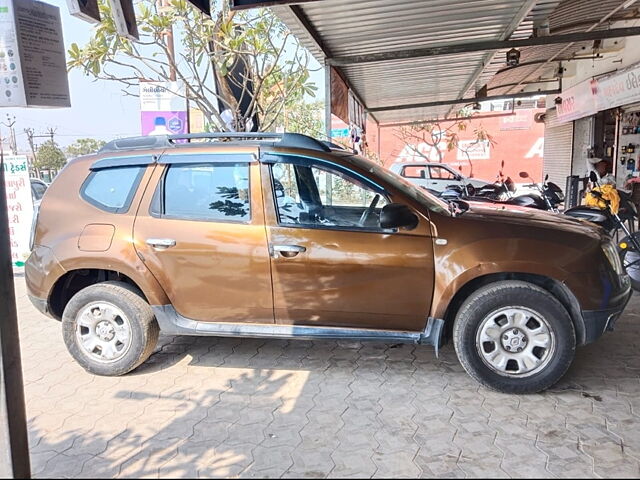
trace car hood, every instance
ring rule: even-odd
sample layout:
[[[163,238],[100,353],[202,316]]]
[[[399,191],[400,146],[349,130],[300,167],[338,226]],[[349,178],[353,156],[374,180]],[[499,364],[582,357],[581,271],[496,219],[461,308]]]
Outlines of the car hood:
[[[582,233],[594,237],[601,237],[604,231],[598,226],[589,222],[562,214],[544,211],[531,208],[520,207],[513,205],[507,205],[496,203],[474,202],[467,202],[470,208],[460,216],[466,218],[480,221],[506,223],[526,226],[568,231],[575,233]]]

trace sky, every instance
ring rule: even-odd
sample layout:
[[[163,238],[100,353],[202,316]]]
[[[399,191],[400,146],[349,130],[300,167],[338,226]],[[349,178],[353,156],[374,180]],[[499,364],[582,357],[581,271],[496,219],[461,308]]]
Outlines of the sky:
[[[96,81],[77,70],[72,70],[69,74],[69,84],[71,99],[71,108],[0,108],[0,123],[8,123],[7,116],[15,117],[15,127],[19,151],[28,151],[27,139],[24,128],[33,128],[36,135],[42,135],[50,128],[55,129],[55,141],[63,147],[72,143],[78,138],[92,138],[108,140],[118,137],[140,135],[140,115],[138,98],[124,95],[118,82]],[[73,42],[81,46],[90,41],[93,25],[70,15],[67,6],[66,0],[47,0],[47,3],[57,5],[60,9],[65,46],[67,50]],[[319,98],[323,97],[322,91],[324,86],[322,69],[311,73],[312,80],[319,89]],[[0,124],[3,136],[7,133],[5,125]],[[47,138],[38,138],[36,143],[44,142]]]

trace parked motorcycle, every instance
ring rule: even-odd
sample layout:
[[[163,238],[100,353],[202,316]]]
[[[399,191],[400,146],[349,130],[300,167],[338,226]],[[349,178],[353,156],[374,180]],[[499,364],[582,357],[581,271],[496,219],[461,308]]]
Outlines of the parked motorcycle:
[[[543,182],[540,184],[535,182],[525,170],[519,173],[520,178],[531,180],[531,183],[525,186],[531,187],[535,189],[539,192],[539,196],[535,196],[537,200],[536,208],[555,212],[559,212],[559,205],[566,200],[561,188],[557,184],[548,181],[549,175],[545,175]]]
[[[621,196],[621,208],[625,208],[626,212],[623,216],[619,213],[612,210],[610,201],[602,196],[601,192],[592,189],[590,193],[603,202],[606,208],[602,209],[581,205],[566,210],[563,214],[589,221],[602,227],[614,238],[619,237],[620,230],[624,233],[624,237],[618,241],[618,249],[624,269],[629,276],[634,290],[640,290],[640,232],[631,232],[627,225],[626,217],[637,218],[637,213],[634,205],[629,200],[625,206]],[[590,181],[599,186],[598,177],[595,172],[590,172]]]
[[[546,210],[553,209],[553,205],[559,204],[562,200],[556,202],[555,198],[557,195],[549,194],[549,200],[543,194],[531,193],[516,195],[516,185],[510,177],[502,177],[500,173],[501,178],[493,184],[489,184],[482,187],[471,190],[470,186],[450,185],[439,196],[446,200],[452,200],[461,199],[469,201],[482,202],[487,202]],[[526,172],[521,172],[521,177]]]

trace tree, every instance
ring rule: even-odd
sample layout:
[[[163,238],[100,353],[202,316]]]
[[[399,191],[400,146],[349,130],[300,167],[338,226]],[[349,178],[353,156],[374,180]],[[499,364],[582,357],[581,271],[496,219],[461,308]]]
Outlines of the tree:
[[[90,138],[80,138],[70,145],[66,147],[66,154],[70,157],[75,157],[95,153],[107,143],[102,140],[98,140]]]
[[[412,152],[430,162],[434,161],[432,153],[436,153],[438,162],[443,162],[443,147],[448,151],[456,149],[466,157],[470,167],[470,172],[469,176],[473,177],[473,165],[469,152],[480,143],[488,143],[495,146],[494,138],[481,126],[475,127],[473,131],[474,137],[472,142],[463,147],[460,141],[460,134],[470,128],[472,116],[464,116],[447,120],[418,123],[399,128],[396,132],[396,136],[401,139]],[[419,146],[423,144],[429,146],[429,154],[425,154]]]
[[[63,152],[53,140],[48,140],[41,145],[40,145],[37,151],[34,166],[38,170],[60,170],[66,163],[66,158]]]
[[[93,78],[115,81],[123,84],[125,93],[136,95],[140,80],[169,81],[174,77],[185,85],[185,93],[173,92],[186,98],[203,112],[209,129],[215,131],[229,129],[229,124],[220,115],[219,103],[233,114],[232,129],[246,131],[255,115],[259,116],[261,130],[271,130],[283,112],[302,102],[306,95],[314,95],[316,88],[309,80],[309,54],[271,11],[266,9],[231,11],[226,0],[211,1],[212,18],[207,17],[185,0],[166,0],[166,6],[160,8],[156,0],[141,0],[136,4],[140,42],[135,42],[118,35],[107,2],[101,1],[100,8],[103,21],[94,27],[93,38],[83,48],[74,43],[70,46],[68,67],[80,69]],[[166,34],[171,30],[176,32],[176,57],[172,53],[171,36]],[[233,95],[233,88],[240,92]]]
[[[276,125],[283,127],[285,131],[301,133],[314,137],[319,138],[326,136],[323,125],[324,105],[323,101],[305,102],[302,101],[285,110],[280,117],[276,121]]]

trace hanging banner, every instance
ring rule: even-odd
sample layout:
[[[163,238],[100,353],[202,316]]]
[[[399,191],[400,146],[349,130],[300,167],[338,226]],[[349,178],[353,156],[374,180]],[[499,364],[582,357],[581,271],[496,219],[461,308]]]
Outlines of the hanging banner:
[[[564,123],[595,114],[598,110],[594,90],[597,89],[595,80],[586,80],[562,92],[561,96],[562,102],[557,105],[557,118],[559,123]]]
[[[68,9],[71,15],[81,19],[90,23],[99,23],[101,19],[97,0],[67,0]]]
[[[592,115],[598,112],[634,103],[640,102],[640,63],[609,75],[584,81],[562,92],[561,96],[562,102],[557,107],[557,115],[559,122],[563,123]]]
[[[180,82],[152,82],[140,81],[140,90],[141,130],[142,135],[160,135],[183,134],[189,132],[187,106],[185,95],[186,90],[184,85]]]
[[[59,8],[46,3],[30,0],[0,0],[0,83],[1,87],[0,107],[70,107],[70,99],[64,46]]]
[[[605,110],[638,102],[640,102],[640,63],[614,74],[598,79],[595,94],[597,100],[598,110]]]
[[[30,252],[29,245],[30,233],[33,214],[33,203],[27,161],[27,156],[5,156],[3,164],[8,215],[12,263],[13,267],[22,267]]]

